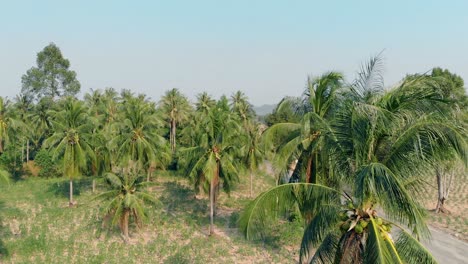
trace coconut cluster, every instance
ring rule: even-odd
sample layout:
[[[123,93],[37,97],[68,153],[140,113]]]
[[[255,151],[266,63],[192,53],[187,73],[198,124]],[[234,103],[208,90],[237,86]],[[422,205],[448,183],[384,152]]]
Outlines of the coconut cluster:
[[[358,234],[362,234],[367,229],[368,225],[372,217],[377,225],[381,232],[384,237],[385,238],[391,230],[391,224],[384,221],[382,218],[378,217],[375,210],[369,209],[365,210],[356,208],[352,202],[347,203],[348,208],[340,213],[339,217],[341,221],[339,223],[341,232],[344,233],[354,230],[353,231]]]

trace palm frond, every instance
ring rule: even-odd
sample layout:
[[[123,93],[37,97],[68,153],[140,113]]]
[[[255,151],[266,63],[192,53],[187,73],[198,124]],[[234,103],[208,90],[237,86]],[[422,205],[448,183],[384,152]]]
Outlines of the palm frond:
[[[263,227],[267,221],[277,218],[282,215],[290,209],[294,203],[308,201],[311,207],[309,210],[314,213],[320,209],[322,204],[330,204],[338,198],[339,194],[336,190],[318,184],[298,183],[291,183],[275,187],[259,195],[255,200],[250,203],[242,214],[239,220],[240,227],[243,233],[249,240],[263,235]]]
[[[397,240],[395,246],[402,259],[405,263],[412,264],[424,263],[431,264],[436,264],[437,262],[428,250],[418,241],[409,234],[405,230],[401,229],[401,231]]]

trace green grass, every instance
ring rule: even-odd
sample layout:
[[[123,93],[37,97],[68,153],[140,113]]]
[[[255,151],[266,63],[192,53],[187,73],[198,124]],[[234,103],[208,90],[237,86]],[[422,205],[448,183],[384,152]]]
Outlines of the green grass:
[[[43,179],[33,178],[16,182],[0,189],[0,245],[1,263],[293,263],[297,262],[298,251],[302,230],[300,223],[283,222],[272,227],[274,234],[263,241],[246,241],[237,229],[236,224],[240,211],[250,199],[248,194],[247,177],[243,177],[239,185],[230,195],[220,194],[218,214],[216,220],[216,234],[211,237],[207,236],[209,220],[208,215],[208,200],[206,196],[196,195],[188,182],[183,178],[167,172],[156,177],[157,186],[151,188],[151,192],[163,202],[163,207],[149,209],[149,220],[140,231],[133,224],[130,228],[130,240],[128,244],[124,243],[117,228],[102,228],[102,212],[98,201],[92,201],[91,184],[90,178],[75,181],[75,198],[79,205],[73,208],[68,208],[68,181],[64,179]],[[255,180],[255,190],[256,194],[274,184],[274,179],[260,173]],[[100,182],[98,190],[102,191],[104,187]]]

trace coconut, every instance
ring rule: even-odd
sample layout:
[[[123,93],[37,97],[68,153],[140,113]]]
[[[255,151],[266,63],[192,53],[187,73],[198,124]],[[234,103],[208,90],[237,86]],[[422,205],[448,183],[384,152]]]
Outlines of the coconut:
[[[340,218],[340,220],[344,221],[348,220],[348,216],[345,212],[341,212],[339,216]]]
[[[368,222],[364,220],[360,219],[362,220],[359,220],[359,224],[362,228],[366,228],[368,224]]]
[[[382,218],[378,217],[376,219],[378,225],[382,225],[383,223],[383,222]]]
[[[360,225],[356,225],[354,229],[356,233],[361,234],[363,231],[363,227]]]

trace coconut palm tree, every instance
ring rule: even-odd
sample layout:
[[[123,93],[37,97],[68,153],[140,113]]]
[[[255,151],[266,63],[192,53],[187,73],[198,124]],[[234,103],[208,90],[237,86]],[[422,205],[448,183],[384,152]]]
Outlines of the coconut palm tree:
[[[187,160],[189,160],[188,169],[188,175],[194,183],[196,187],[201,186],[209,193],[210,199],[210,224],[209,235],[213,234],[214,230],[214,219],[216,208],[216,202],[221,183],[224,190],[229,193],[233,181],[238,180],[238,171],[235,166],[234,155],[237,145],[235,141],[236,137],[236,131],[239,131],[239,123],[232,117],[227,104],[227,100],[225,97],[224,100],[220,100],[215,107],[209,108],[207,113],[203,109],[199,114],[198,120],[198,125],[195,129],[195,139],[196,145],[184,150]]]
[[[94,124],[91,122],[84,106],[82,102],[72,98],[66,98],[63,104],[63,110],[57,111],[52,111],[51,115],[53,118],[51,121],[54,133],[44,141],[43,147],[52,149],[53,157],[57,159],[62,156],[63,169],[64,175],[69,177],[70,182],[69,205],[74,206],[73,195],[73,179],[81,174],[87,165],[87,161],[94,158],[94,154],[90,145],[90,135]]]
[[[105,215],[104,219],[110,218],[112,225],[118,225],[120,228],[125,240],[127,241],[129,237],[129,222],[132,218],[139,228],[142,226],[143,222],[147,217],[147,210],[145,207],[146,204],[154,205],[155,204],[161,204],[155,197],[145,191],[145,187],[148,186],[149,182],[144,182],[144,175],[139,175],[135,169],[127,168],[124,173],[122,170],[119,174],[106,173],[105,178],[110,190],[100,194],[93,199],[109,200],[109,202],[105,207],[104,211]]]
[[[176,137],[177,127],[180,122],[185,122],[189,119],[189,115],[191,111],[191,107],[186,97],[178,91],[178,89],[174,88],[168,91],[167,91],[165,95],[161,98],[160,103],[160,108],[163,114],[164,118],[169,124],[170,144],[172,152],[175,153],[176,149]]]
[[[265,133],[265,141],[272,142],[278,141],[274,137],[278,135],[285,135],[277,149],[277,155],[276,160],[281,168],[286,169],[291,162],[296,159],[299,161],[294,175],[298,175],[302,170],[306,171],[305,182],[318,183],[317,171],[320,167],[324,172],[329,169],[327,160],[328,154],[323,151],[321,147],[327,139],[328,134],[329,118],[333,113],[338,92],[342,86],[343,77],[340,73],[334,72],[328,72],[317,78],[313,79],[309,77],[307,83],[307,88],[300,102],[293,98],[282,103],[288,107],[292,102],[296,101],[293,107],[296,109],[296,113],[302,116],[300,123],[278,123],[269,128]]]
[[[335,114],[329,128],[320,132],[333,132],[329,137],[334,139],[324,144],[331,156],[330,165],[334,174],[340,179],[340,183],[332,188],[322,184],[296,183],[281,185],[259,195],[247,208],[240,221],[242,229],[247,237],[253,237],[262,232],[258,228],[281,211],[289,210],[295,203],[303,214],[311,216],[305,223],[305,228],[300,251],[302,262],[313,263],[435,263],[434,257],[420,244],[419,239],[427,239],[430,234],[424,220],[424,210],[414,198],[414,194],[421,190],[422,181],[421,176],[430,171],[438,149],[449,147],[456,149],[458,154],[466,161],[467,147],[462,131],[431,114],[441,101],[437,88],[424,82],[403,83],[395,89],[385,92],[379,70],[380,62],[377,57],[364,67],[357,80],[349,89],[347,96]],[[394,240],[389,230],[392,226],[399,229],[398,238]],[[309,254],[310,248],[316,248],[315,254]]]
[[[250,121],[254,115],[254,113],[252,105],[248,102],[248,98],[243,92],[239,91],[238,91],[231,96],[231,102],[230,106],[233,112],[235,112],[239,117],[242,121],[244,125],[244,128],[247,129],[249,119]]]
[[[118,134],[115,138],[111,140],[111,145],[117,149],[118,159],[123,167],[134,166],[144,169],[148,173],[152,163],[166,164],[169,160],[170,156],[167,152],[165,139],[156,132],[160,124],[156,116],[154,107],[149,103],[138,98],[128,97],[126,102],[122,107],[122,122],[116,123]]]
[[[253,194],[253,177],[254,171],[258,169],[259,165],[264,161],[266,156],[264,150],[264,146],[262,145],[261,138],[262,134],[265,130],[264,126],[255,123],[251,121],[248,124],[245,138],[243,139],[243,143],[241,148],[241,152],[244,157],[244,162],[249,171],[250,181],[250,198]]]

